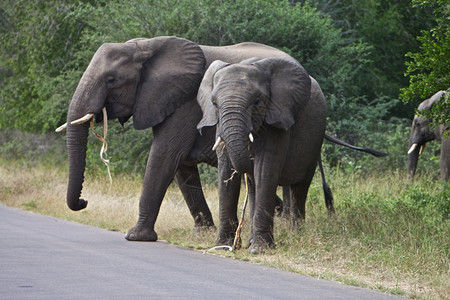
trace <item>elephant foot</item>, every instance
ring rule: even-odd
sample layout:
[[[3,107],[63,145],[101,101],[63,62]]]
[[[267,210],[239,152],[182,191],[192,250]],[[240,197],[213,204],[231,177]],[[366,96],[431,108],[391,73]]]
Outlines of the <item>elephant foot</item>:
[[[228,233],[219,233],[219,235],[216,241],[216,246],[223,246],[225,245],[232,246],[234,241],[235,236],[235,232],[230,233],[226,232]],[[239,242],[238,244],[240,244]]]
[[[194,219],[194,231],[201,231],[216,230],[216,227],[214,223],[211,215],[207,216],[206,217],[203,213],[199,213]]]
[[[157,238],[157,233],[153,230],[146,228],[145,228],[141,225],[136,225],[136,226],[129,230],[125,237],[126,240],[131,241],[156,241],[158,237]]]
[[[248,250],[249,253],[254,254],[258,254],[263,253],[267,249],[274,249],[277,247],[276,246],[273,239],[273,235],[271,234],[266,234],[262,235],[258,235],[253,242],[253,239]]]
[[[212,225],[213,226],[194,226],[193,230],[192,230],[194,233],[198,233],[213,232],[217,230],[216,226]]]

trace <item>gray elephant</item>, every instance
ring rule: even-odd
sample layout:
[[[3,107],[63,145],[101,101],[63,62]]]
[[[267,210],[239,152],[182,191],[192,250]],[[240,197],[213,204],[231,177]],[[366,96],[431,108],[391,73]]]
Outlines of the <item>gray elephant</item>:
[[[89,122],[94,116],[98,122],[102,119],[101,109],[105,108],[109,119],[117,118],[122,124],[132,116],[134,127],[138,129],[153,128],[154,139],[149,153],[139,205],[139,217],[137,223],[126,235],[126,240],[139,241],[156,241],[157,237],[154,227],[164,195],[171,181],[175,179],[186,201],[197,227],[214,226],[213,220],[202,191],[196,163],[205,162],[212,165],[218,164],[215,152],[211,150],[215,136],[215,128],[205,129],[200,136],[195,126],[202,119],[202,112],[195,99],[201,80],[206,69],[214,60],[221,59],[230,63],[236,63],[251,57],[281,57],[296,62],[291,56],[277,49],[257,43],[244,43],[225,47],[202,46],[181,38],[173,37],[158,37],[150,39],[134,39],[124,43],[108,43],[101,46],[96,52],[81,79],[70,103],[66,124],[60,127],[68,129],[66,135],[69,165],[69,175],[67,195],[67,204],[71,210],[81,210],[87,206],[87,201],[80,199],[84,177]],[[239,192],[239,185],[233,187]]]
[[[411,177],[414,177],[417,167],[418,159],[424,148],[426,143],[433,140],[437,140],[441,142],[440,163],[440,171],[442,179],[448,181],[450,178],[450,138],[444,136],[444,132],[449,130],[450,124],[436,126],[432,131],[429,125],[432,120],[425,119],[421,116],[416,115],[413,120],[409,144],[410,148],[408,152],[408,170]],[[446,92],[444,91],[439,91],[430,98],[420,103],[418,110],[430,110],[441,98]]]
[[[124,43],[108,43],[101,46],[94,55],[79,83],[70,104],[66,123],[57,130],[67,129],[67,141],[69,164],[69,176],[67,194],[67,204],[71,210],[81,210],[87,206],[87,201],[80,198],[83,185],[89,122],[94,116],[98,122],[102,120],[102,109],[105,108],[109,119],[117,118],[122,125],[132,116],[135,129],[144,129],[152,127],[154,136],[147,163],[142,193],[139,204],[139,217],[137,223],[126,235],[126,240],[137,241],[156,241],[157,237],[154,227],[163,197],[171,181],[176,180],[195,222],[195,227],[213,227],[214,223],[209,209],[203,194],[197,166],[198,162],[205,162],[213,166],[217,165],[217,156],[211,149],[214,142],[215,128],[206,129],[199,136],[196,126],[203,114],[195,99],[200,83],[206,69],[214,60],[219,59],[232,63],[256,56],[263,57],[281,57],[295,62],[294,58],[283,52],[272,47],[256,43],[243,43],[225,47],[200,46],[190,41],[175,37],[157,37],[150,39],[134,39]],[[233,188],[239,193],[239,185]]]
[[[218,243],[229,243],[229,236],[233,234],[235,221],[237,196],[230,194],[230,182],[235,169],[239,174],[248,173],[254,188],[254,205],[251,209],[252,237],[251,252],[257,252],[261,249],[274,246],[273,225],[276,189],[278,185],[290,186],[290,213],[294,223],[304,216],[307,193],[319,159],[326,126],[326,103],[317,83],[298,62],[279,58],[270,58],[262,59],[254,58],[235,65],[219,61],[214,62],[206,72],[200,87],[197,99],[203,111],[203,117],[197,126],[200,131],[216,125],[217,140],[215,146],[218,156],[220,219]]]

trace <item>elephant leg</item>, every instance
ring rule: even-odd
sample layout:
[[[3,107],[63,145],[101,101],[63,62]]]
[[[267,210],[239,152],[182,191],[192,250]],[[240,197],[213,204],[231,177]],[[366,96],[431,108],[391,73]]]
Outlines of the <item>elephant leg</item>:
[[[273,233],[274,216],[276,201],[276,194],[277,184],[276,180],[268,180],[266,179],[263,183],[261,179],[256,179],[256,194],[254,214],[252,221],[252,230],[253,240],[250,251],[253,253],[257,253],[264,248],[271,248],[275,247]]]
[[[293,227],[297,227],[299,222],[305,220],[305,209],[307,196],[310,184],[313,178],[314,173],[315,169],[312,169],[312,172],[308,172],[307,176],[300,182],[296,184],[291,185],[290,189],[291,191],[290,195],[291,201],[291,220]]]
[[[130,241],[157,241],[157,236],[154,227],[160,208],[163,199],[167,189],[175,174],[176,169],[176,165],[163,155],[159,155],[152,149],[150,152],[144,177],[144,184],[142,193],[139,204],[139,216],[137,224],[131,229],[130,229],[125,238]]]
[[[248,199],[250,214],[250,220],[251,224],[250,225],[251,231],[249,240],[248,244],[248,248],[253,242],[254,238],[253,225],[252,227],[253,220],[255,213],[255,181],[254,177],[249,175],[248,178]],[[279,208],[281,212],[284,208],[285,201],[286,200],[281,200],[276,194],[275,199],[275,209],[278,211]],[[287,201],[290,201],[289,192],[289,186],[285,186],[284,188],[283,186],[283,199],[284,199],[285,191],[287,189],[288,196]],[[289,208],[289,203],[287,203],[287,207]]]
[[[282,187],[283,193],[283,202],[282,217],[284,218],[288,218],[290,215],[290,198],[291,200],[290,194],[290,190],[289,186],[284,186]]]
[[[252,222],[254,217],[255,211],[255,181],[254,177],[249,175],[248,178],[248,201],[250,214],[250,222]],[[249,240],[248,244],[248,248],[253,242],[253,227],[251,223],[251,231]]]
[[[187,204],[191,214],[194,219],[195,229],[211,228],[209,227],[215,228],[211,212],[205,199],[202,188],[197,166],[195,165],[182,165],[177,171],[175,175],[175,180],[179,187]]]
[[[274,217],[277,197],[276,193],[281,172],[281,169],[285,162],[287,150],[288,136],[288,132],[281,132],[274,128],[266,127],[265,137],[255,142],[255,152],[254,167],[255,189],[255,205],[253,221],[253,234],[254,238],[250,250],[251,253],[257,253],[264,248],[271,248],[275,247],[273,232]]]
[[[218,181],[219,193],[219,218],[220,220],[218,237],[216,241],[216,245],[232,245],[238,224],[237,209],[240,191],[241,175],[236,173],[234,173],[231,162],[229,160],[225,149],[223,147],[217,152],[218,156],[218,175],[219,183]]]
[[[139,204],[139,217],[137,223],[127,234],[125,238],[131,241],[157,241],[157,236],[154,227],[160,208],[163,199],[169,185],[172,181],[179,167],[184,164],[190,152],[198,133],[195,126],[200,118],[201,111],[197,104],[193,102],[186,104],[178,109],[169,117],[164,122],[152,128],[154,137],[148,160],[144,177],[143,189]]]

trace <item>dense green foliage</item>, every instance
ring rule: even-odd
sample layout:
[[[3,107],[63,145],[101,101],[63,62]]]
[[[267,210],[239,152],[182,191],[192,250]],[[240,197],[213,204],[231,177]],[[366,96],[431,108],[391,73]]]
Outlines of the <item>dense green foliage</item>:
[[[105,42],[122,42],[135,37],[151,37],[163,35],[177,35],[201,44],[224,45],[247,41],[261,42],[286,51],[300,61],[321,86],[329,104],[328,133],[355,144],[368,146],[392,153],[382,164],[358,153],[325,144],[326,160],[331,164],[360,169],[385,168],[386,163],[395,168],[404,168],[407,133],[417,100],[406,107],[397,100],[400,88],[406,87],[408,83],[403,74],[406,70],[404,53],[420,51],[419,42],[415,39],[421,30],[428,30],[438,22],[428,7],[414,7],[406,1],[369,0],[359,1],[349,0],[341,1],[319,0],[312,1],[242,0],[227,1],[217,0],[144,0],[115,1],[101,0],[67,0],[63,1],[49,0],[23,1],[3,0],[0,9],[0,43],[2,47],[0,54],[0,129],[14,128],[34,132],[49,132],[65,121],[68,105],[80,77],[98,47]],[[129,123],[123,128],[114,125],[109,133],[110,151],[113,167],[120,171],[142,170],[151,140],[151,131],[137,132]],[[96,147],[88,157],[94,162],[98,156]],[[201,167],[208,175],[210,169]]]
[[[405,74],[410,77],[410,83],[409,87],[402,89],[401,97],[406,102],[417,97],[424,99],[429,97],[440,90],[448,90],[450,86],[450,2],[443,0],[417,0],[412,2],[417,6],[433,7],[436,20],[436,25],[428,31],[424,30],[417,39],[421,43],[419,52],[409,52],[405,54],[413,60],[407,63],[408,68]],[[421,112],[427,117],[432,119],[439,124],[444,124],[450,122],[450,104],[447,93],[445,99],[441,99],[439,105],[435,105],[431,112]]]

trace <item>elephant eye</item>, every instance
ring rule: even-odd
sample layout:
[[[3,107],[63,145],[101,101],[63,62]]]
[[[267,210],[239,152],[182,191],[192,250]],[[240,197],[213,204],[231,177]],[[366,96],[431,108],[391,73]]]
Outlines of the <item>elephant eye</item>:
[[[115,80],[116,81],[114,77],[108,77],[106,81],[107,86],[108,85],[110,85],[114,84]]]
[[[215,97],[212,97],[211,101],[214,107],[215,106],[217,109],[218,105]]]

